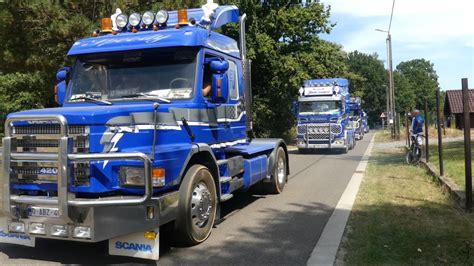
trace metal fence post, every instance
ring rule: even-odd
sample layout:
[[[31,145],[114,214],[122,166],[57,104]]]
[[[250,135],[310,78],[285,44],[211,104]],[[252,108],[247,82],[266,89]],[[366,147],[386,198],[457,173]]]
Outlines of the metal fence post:
[[[464,146],[465,156],[465,186],[466,186],[465,190],[466,200],[465,207],[467,211],[471,211],[472,207],[472,181],[471,156],[470,133],[470,108],[469,104],[470,98],[468,86],[468,79],[463,77],[462,82],[463,109],[464,121]]]
[[[425,116],[425,156],[426,162],[429,162],[429,131],[428,133],[429,128],[428,126],[429,122],[428,111],[428,104],[426,98],[425,100],[424,112]]]
[[[409,113],[408,110],[405,114],[405,118],[406,132],[406,137],[407,147],[410,147],[411,146],[410,139],[410,134],[409,132],[410,128],[408,114]]]
[[[444,176],[443,154],[443,152],[441,130],[441,120],[440,101],[440,89],[438,88],[436,92],[436,98],[437,112],[437,116],[438,144],[439,165],[440,175],[442,176]]]

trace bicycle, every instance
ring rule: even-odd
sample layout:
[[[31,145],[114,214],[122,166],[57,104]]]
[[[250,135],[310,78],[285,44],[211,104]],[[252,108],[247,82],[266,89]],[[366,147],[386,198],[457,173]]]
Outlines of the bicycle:
[[[422,151],[423,139],[424,136],[420,133],[416,134],[411,136],[411,144],[409,149],[406,154],[406,163],[409,164],[415,165],[419,163],[421,159],[422,155]]]

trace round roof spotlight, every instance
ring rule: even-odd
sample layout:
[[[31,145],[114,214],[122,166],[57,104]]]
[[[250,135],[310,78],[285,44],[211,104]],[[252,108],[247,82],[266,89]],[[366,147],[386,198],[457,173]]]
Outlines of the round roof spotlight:
[[[138,13],[132,13],[129,17],[129,23],[132,27],[136,27],[139,26],[141,19],[140,14]]]
[[[161,10],[156,13],[156,21],[160,24],[165,24],[168,20],[169,16],[168,12],[164,10]]]
[[[142,23],[147,26],[153,25],[151,24],[154,22],[155,16],[151,11],[147,11],[143,13],[142,18]]]
[[[117,27],[121,28],[121,29],[126,27],[126,26],[128,22],[128,16],[125,14],[119,14],[116,18],[116,23]]]

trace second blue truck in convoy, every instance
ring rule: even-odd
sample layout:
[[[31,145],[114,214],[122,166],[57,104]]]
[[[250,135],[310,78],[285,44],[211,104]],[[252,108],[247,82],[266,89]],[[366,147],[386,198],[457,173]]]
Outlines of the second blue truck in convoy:
[[[346,153],[355,146],[355,132],[350,119],[348,105],[350,103],[349,86],[348,80],[343,78],[333,78],[329,79],[324,79],[308,80],[304,81],[304,85],[300,88],[298,100],[295,110],[297,117],[297,145],[299,152],[304,153],[311,150],[326,149],[336,149]]]

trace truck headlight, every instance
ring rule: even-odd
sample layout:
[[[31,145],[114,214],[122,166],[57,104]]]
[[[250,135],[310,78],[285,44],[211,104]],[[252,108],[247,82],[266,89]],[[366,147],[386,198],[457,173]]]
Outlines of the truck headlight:
[[[142,16],[142,20],[143,24],[147,25],[145,26],[150,26],[154,21],[155,20],[155,16],[152,11],[148,11],[144,12]]]
[[[122,184],[128,186],[145,186],[145,175],[144,168],[140,167],[120,167],[120,179]],[[162,168],[152,168],[152,183],[153,187],[160,187],[165,185],[165,170]]]
[[[21,233],[25,233],[25,224],[22,222],[11,222],[9,225],[9,230],[10,232]]]
[[[45,224],[41,223],[34,222],[30,223],[29,230],[30,234],[45,235],[46,233]]]
[[[73,237],[75,238],[90,239],[91,237],[91,229],[90,227],[82,226],[75,226],[73,232]]]
[[[129,17],[128,21],[129,23],[132,27],[136,27],[140,24],[141,18],[140,14],[138,13],[132,13]]]
[[[169,16],[168,12],[164,10],[161,10],[156,13],[156,21],[160,24],[165,24],[168,20]]]
[[[125,14],[119,14],[116,18],[116,23],[118,27],[122,29],[122,28],[126,27],[126,26],[128,23],[128,16]]]
[[[50,234],[51,236],[62,237],[67,237],[69,236],[68,227],[67,225],[51,225],[50,228]]]

